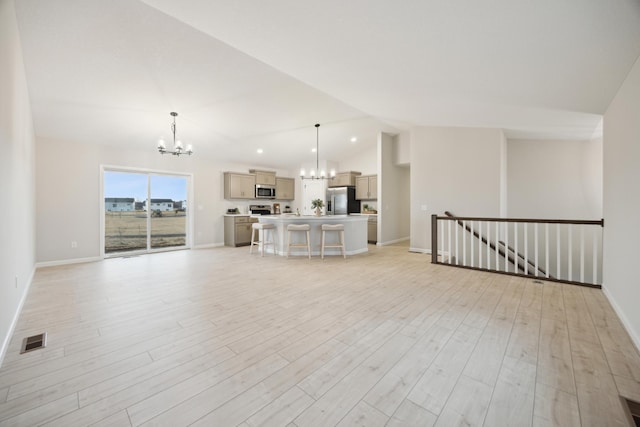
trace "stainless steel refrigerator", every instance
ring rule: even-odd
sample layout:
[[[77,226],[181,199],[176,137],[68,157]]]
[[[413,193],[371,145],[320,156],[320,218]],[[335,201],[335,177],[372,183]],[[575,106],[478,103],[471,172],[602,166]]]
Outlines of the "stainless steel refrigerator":
[[[355,187],[351,186],[346,186],[344,187],[340,187],[328,188],[326,192],[327,208],[327,215],[344,215],[352,213],[360,213],[360,201],[356,200],[355,195]]]

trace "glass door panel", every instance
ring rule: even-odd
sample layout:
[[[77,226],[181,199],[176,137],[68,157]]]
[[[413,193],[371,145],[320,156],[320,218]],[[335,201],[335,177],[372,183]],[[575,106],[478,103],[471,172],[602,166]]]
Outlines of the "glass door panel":
[[[187,178],[182,176],[160,175],[150,175],[150,248],[152,249],[186,247],[187,225]]]
[[[146,174],[104,171],[104,199],[105,235],[105,253],[109,254],[147,249],[147,213],[144,209],[148,186],[148,178]]]

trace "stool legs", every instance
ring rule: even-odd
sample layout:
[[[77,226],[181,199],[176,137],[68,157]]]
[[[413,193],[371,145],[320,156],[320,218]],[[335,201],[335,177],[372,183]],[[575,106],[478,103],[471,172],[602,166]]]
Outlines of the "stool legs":
[[[260,230],[253,228],[252,229],[251,234],[250,253],[251,254],[252,254],[252,250],[254,245],[258,243],[255,239],[255,232]],[[258,242],[259,240],[259,234],[258,236]]]
[[[274,255],[276,255],[276,236],[274,228],[266,228],[262,229],[254,228],[252,230],[250,253],[251,255],[254,244],[259,246],[258,250],[263,258],[264,256],[265,246],[270,244],[273,248]],[[266,240],[267,236],[267,231],[269,231],[270,242]],[[256,238],[256,231],[257,233],[257,241]]]
[[[321,241],[321,258],[324,259],[324,255],[325,247],[339,247],[344,258],[346,259],[346,254],[344,242],[344,230],[322,230]],[[325,235],[327,231],[338,231],[339,244],[335,245],[326,245],[325,240]]]
[[[290,255],[292,246],[303,246],[301,245],[292,245],[291,240],[291,232],[294,231],[305,231],[303,230],[288,230],[287,233],[287,241],[288,245],[287,250],[287,259]],[[310,242],[310,231],[306,229],[305,233],[306,239],[306,246],[308,254],[308,258],[311,259]]]

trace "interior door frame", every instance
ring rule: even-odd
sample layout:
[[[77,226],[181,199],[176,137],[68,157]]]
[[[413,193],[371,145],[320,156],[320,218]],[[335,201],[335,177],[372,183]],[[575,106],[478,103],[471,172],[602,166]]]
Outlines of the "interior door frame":
[[[102,259],[160,252],[164,252],[178,250],[192,249],[193,245],[194,227],[193,175],[193,173],[187,173],[152,169],[100,164],[100,255]],[[187,177],[187,217],[185,245],[180,247],[160,248],[152,249],[149,244],[150,232],[149,228],[150,216],[148,208],[147,211],[147,249],[109,254],[105,253],[105,229],[106,225],[104,195],[104,172],[112,172],[135,173],[147,175],[147,196],[149,196],[150,175],[163,175]]]

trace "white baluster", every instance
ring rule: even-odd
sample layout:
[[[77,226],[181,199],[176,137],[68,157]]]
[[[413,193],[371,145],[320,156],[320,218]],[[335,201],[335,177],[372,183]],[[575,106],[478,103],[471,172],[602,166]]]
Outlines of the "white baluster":
[[[463,246],[463,266],[467,266],[467,261],[466,244],[467,240],[466,225],[466,221],[463,221],[462,228],[462,232],[463,242],[462,240]]]
[[[573,227],[570,223],[568,226],[568,280],[571,281],[572,279],[572,233]]]
[[[505,272],[508,272],[509,270],[508,266],[509,262],[508,258],[509,254],[509,224],[507,221],[505,224],[505,243],[504,247],[505,253]]]
[[[490,243],[491,229],[490,224],[492,223],[489,221],[487,221],[487,228],[486,232],[487,240],[486,244],[487,248],[487,269],[491,269]]]
[[[599,227],[594,225],[592,234],[593,236],[593,276],[592,283],[597,284],[598,282],[598,275],[597,277],[598,271],[598,235]]]
[[[561,255],[560,234],[560,224],[558,223],[556,227],[556,239],[557,259],[557,279],[560,279],[560,260]]]
[[[549,224],[545,222],[545,266],[546,276],[548,279],[550,275],[549,256]]]
[[[584,238],[584,229],[585,225],[583,223],[580,227],[580,282],[584,283],[584,269],[585,263],[584,256],[585,258],[584,243],[585,245]]]
[[[529,261],[528,254],[528,223],[524,223],[524,259],[525,257],[524,266],[524,274],[528,276],[528,270],[529,264],[528,259]]]
[[[452,221],[450,219],[448,222],[447,220],[448,228],[448,258],[449,264],[452,264],[452,255],[451,236],[451,225]]]

